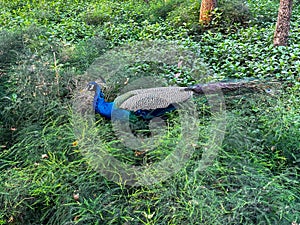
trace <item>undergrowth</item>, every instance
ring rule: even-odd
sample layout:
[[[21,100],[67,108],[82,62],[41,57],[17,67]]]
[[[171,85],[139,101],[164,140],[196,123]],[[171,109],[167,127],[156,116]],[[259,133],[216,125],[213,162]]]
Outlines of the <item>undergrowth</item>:
[[[273,1],[233,1],[244,6],[230,21],[233,6],[221,0],[216,15],[228,19],[222,22],[216,18],[212,27],[199,27],[197,19],[200,5],[199,1],[159,0],[137,1],[30,1],[1,1],[0,30],[0,133],[0,224],[192,224],[300,224],[299,155],[300,118],[299,113],[299,34],[299,6],[294,5],[289,46],[276,48],[271,45],[278,4]],[[180,112],[168,115],[165,121],[159,121],[165,129],[159,130],[155,123],[149,125],[153,132],[158,132],[151,149],[144,151],[143,147],[135,151],[121,141],[111,122],[99,117],[97,122],[91,112],[92,93],[81,91],[90,78],[88,72],[97,58],[101,68],[116,69],[113,77],[106,73],[92,75],[107,80],[104,89],[107,100],[112,100],[122,91],[131,90],[134,86],[133,79],[151,77],[163,84],[185,86],[200,82],[216,81],[235,78],[241,79],[258,78],[266,88],[261,92],[245,92],[241,90],[223,96],[226,107],[224,118],[212,111],[206,96],[195,96],[193,102],[197,110],[197,117],[187,116],[188,120],[180,120]],[[193,54],[192,68],[176,60],[171,63],[143,60],[134,63],[124,61],[124,67],[119,68],[122,57],[122,44],[127,43],[140,57],[143,52],[140,41],[160,40],[164,43],[171,43]],[[114,173],[124,164],[139,168],[153,178],[142,182],[160,180],[149,185],[131,186],[119,177],[131,178],[126,172]],[[208,153],[209,142],[212,138],[212,131],[223,132],[224,137],[216,152]],[[226,120],[226,128],[213,125],[213,119]],[[162,170],[150,170],[162,162],[169,166]],[[151,137],[151,132],[142,130],[140,138]],[[88,117],[73,117],[79,113],[90,113]],[[111,168],[111,154],[118,160]],[[198,163],[211,158],[209,165]],[[79,107],[79,111],[74,114],[74,106]],[[192,153],[186,150],[186,146],[192,147]],[[279,85],[271,86],[273,79]],[[196,120],[197,130],[192,126]],[[174,163],[167,164],[166,159]],[[195,142],[193,135],[198,137]]]

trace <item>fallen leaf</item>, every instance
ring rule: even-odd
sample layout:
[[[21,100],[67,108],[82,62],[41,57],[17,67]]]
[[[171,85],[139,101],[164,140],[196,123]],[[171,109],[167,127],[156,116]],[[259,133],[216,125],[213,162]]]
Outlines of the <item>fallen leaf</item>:
[[[46,159],[50,157],[46,154],[42,154],[41,158],[42,156],[42,159]]]

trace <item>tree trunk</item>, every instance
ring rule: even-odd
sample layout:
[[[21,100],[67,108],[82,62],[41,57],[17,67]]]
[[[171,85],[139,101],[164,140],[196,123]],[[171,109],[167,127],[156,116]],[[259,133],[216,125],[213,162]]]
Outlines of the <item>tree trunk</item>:
[[[200,10],[199,22],[201,23],[208,24],[211,20],[211,11],[213,11],[217,6],[217,0],[202,0]]]
[[[280,4],[278,13],[278,17],[276,25],[276,27],[274,35],[274,41],[273,39],[274,46],[286,46],[287,44],[288,37],[290,28],[290,21],[292,9],[293,0],[280,0]]]

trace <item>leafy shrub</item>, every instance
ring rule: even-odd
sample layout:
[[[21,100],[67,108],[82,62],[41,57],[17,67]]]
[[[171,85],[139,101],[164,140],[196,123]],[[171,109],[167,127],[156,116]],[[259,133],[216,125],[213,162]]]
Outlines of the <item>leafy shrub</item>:
[[[165,20],[172,11],[179,7],[181,7],[182,0],[171,0],[167,1],[157,0],[153,0],[155,1],[150,1],[150,8],[149,12],[150,20],[156,22],[157,22],[161,20]]]
[[[273,0],[269,0],[261,1],[249,0],[251,1],[248,1],[250,11],[251,11],[252,16],[251,20],[252,18],[253,23],[258,25],[261,26],[266,26],[271,24],[273,25],[276,23],[278,10],[279,6],[279,2],[274,2]]]
[[[103,39],[104,38],[98,36],[94,36],[94,37],[88,39],[80,42],[76,44],[67,44],[60,49],[59,48],[58,57],[63,67],[66,68],[76,68],[77,72],[80,73],[84,73],[85,71],[91,63],[105,51],[108,47],[107,41]]]
[[[72,77],[75,73],[71,70],[63,70],[61,64],[55,56],[55,53],[39,56],[32,54],[30,50],[27,50],[26,54],[19,56],[19,65],[10,68],[12,70],[5,75],[10,78],[5,83],[6,87],[1,98],[1,114],[3,124],[8,131],[12,128],[17,130],[13,133],[17,133],[31,124],[43,125],[50,117],[54,117],[66,112],[63,106],[67,100],[71,98],[70,92],[74,87]],[[10,140],[8,146],[14,145],[14,140]]]
[[[88,24],[91,25],[100,25],[111,20],[112,20],[113,14],[112,8],[107,1],[106,5],[105,3],[96,5],[96,6],[94,5],[86,10],[86,12],[84,12],[82,16],[84,21]]]
[[[8,67],[16,62],[18,55],[18,53],[23,52],[24,48],[24,42],[23,36],[21,32],[13,32],[5,30],[4,30],[0,32],[0,70],[3,70],[8,68]]]
[[[169,14],[166,20],[176,27],[180,27],[183,26],[188,28],[190,36],[198,36],[202,34],[207,30],[215,32],[219,32],[228,33],[237,31],[239,28],[248,26],[248,24],[251,18],[251,14],[248,7],[247,3],[243,0],[238,0],[230,1],[224,0],[222,1],[218,1],[218,6],[212,13],[212,20],[209,25],[199,25],[199,17],[200,1],[188,1],[181,4],[171,12]]]
[[[177,6],[173,11],[168,14],[167,21],[171,23],[172,25],[176,27],[185,26],[189,28],[194,28],[192,27],[198,25],[199,17],[200,2],[198,1],[186,1]]]
[[[300,163],[300,156],[299,152],[300,146],[299,140],[300,130],[300,119],[298,111],[299,109],[299,82],[292,87],[288,87],[285,96],[281,96],[278,101],[276,106],[270,110],[265,113],[260,119],[264,122],[262,127],[265,131],[265,144],[268,144],[269,146],[273,146],[272,151],[280,152],[284,161],[289,165],[299,167]]]
[[[248,24],[251,18],[251,14],[248,7],[247,3],[243,0],[236,0],[232,1],[228,0],[224,0],[222,1],[218,1],[218,6],[212,13],[212,20],[208,27],[221,32],[228,33],[237,31],[240,27],[244,27],[248,26]]]
[[[148,5],[143,1],[81,1],[0,1],[3,12],[0,16],[1,29],[0,42],[1,69],[0,74],[0,130],[1,134],[0,151],[0,224],[163,224],[284,224],[299,223],[300,194],[299,189],[299,87],[300,56],[298,28],[299,6],[294,6],[290,47],[272,48],[272,36],[279,3],[272,0],[248,1],[255,26],[240,28],[245,18],[238,14],[234,15],[238,24],[224,30],[217,28],[206,31],[198,26],[199,1],[178,1],[150,0]],[[110,84],[116,89],[125,87],[123,80],[151,75],[167,79],[169,83],[186,86],[201,78],[205,81],[234,77],[275,78],[287,82],[288,86],[280,95],[272,95],[235,93],[226,97],[227,127],[223,144],[213,165],[200,173],[196,170],[206,140],[210,134],[208,130],[209,119],[204,97],[195,97],[199,107],[200,117],[199,131],[201,136],[191,160],[176,174],[163,182],[147,187],[131,187],[111,182],[93,169],[88,160],[81,153],[80,140],[75,140],[74,129],[70,116],[71,98],[79,78],[78,74],[82,74],[95,58],[102,56],[120,63],[114,55],[102,55],[104,50],[129,42],[135,46],[138,41],[154,39],[175,40],[187,49],[194,49],[196,59],[201,59],[214,70],[215,74],[207,74],[199,66],[194,73],[183,67],[143,61],[128,65],[117,73]],[[177,145],[176,138],[169,142],[161,139],[159,152],[149,151],[145,155],[137,156],[126,148],[115,148],[120,146],[110,124],[102,118],[97,123],[97,137],[108,151],[130,164],[150,164],[162,159],[173,149],[168,146]],[[115,91],[105,90],[111,100],[116,95]],[[188,33],[192,36],[196,34],[199,41],[190,40]],[[171,138],[173,129],[170,125],[167,135]],[[72,195],[77,192],[81,195],[77,201]],[[34,23],[37,29],[26,30]],[[22,31],[16,29],[21,26],[27,28]],[[106,15],[100,14],[107,6]],[[216,11],[222,16],[226,12]],[[85,12],[89,7],[91,15]],[[14,32],[2,31],[6,28]],[[99,36],[91,38],[96,32]],[[177,125],[175,120],[171,125]],[[226,24],[233,22],[229,19]],[[85,80],[84,74],[80,79]]]
[[[18,118],[12,118],[10,113],[21,113],[16,111],[16,106],[20,104],[20,96],[14,91],[12,89],[16,88],[18,78],[14,77],[15,73],[11,71],[16,68],[21,64],[22,58],[29,51],[28,47],[34,47],[36,44],[36,37],[39,33],[39,30],[34,27],[31,27],[26,30],[19,30],[14,32],[5,30],[1,31],[0,38],[0,43],[2,51],[0,51],[0,103],[1,101],[0,112],[1,120],[0,127],[2,136],[1,140],[1,144],[5,146],[9,146],[12,138],[16,132],[14,130],[16,127],[14,122],[16,122]],[[30,71],[30,65],[28,65],[27,72]]]

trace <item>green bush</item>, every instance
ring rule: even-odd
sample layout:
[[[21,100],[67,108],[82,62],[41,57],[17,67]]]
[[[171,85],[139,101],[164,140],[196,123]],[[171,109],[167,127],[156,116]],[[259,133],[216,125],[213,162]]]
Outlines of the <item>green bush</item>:
[[[265,139],[265,143],[273,147],[273,151],[280,152],[284,161],[289,165],[299,167],[300,163],[300,153],[299,155],[300,144],[297,138],[300,134],[300,119],[299,114],[297,111],[299,108],[299,83],[291,88],[287,88],[286,95],[281,97],[277,103],[277,106],[266,112],[261,118],[263,122],[263,126],[266,135]],[[275,164],[279,162],[274,162]]]
[[[171,12],[169,13],[167,18],[166,20],[171,23],[172,26],[179,27],[183,26],[192,29],[194,25],[195,26],[199,24],[199,18],[200,2],[198,1],[186,1],[182,3]]]
[[[23,52],[24,48],[24,41],[23,36],[21,32],[13,32],[5,30],[4,30],[0,32],[0,50],[1,48],[0,55],[0,70],[2,71],[9,68],[10,66],[15,64],[17,60],[18,56],[18,53]]]
[[[218,5],[216,9],[212,12],[212,20],[209,25],[199,25],[199,18],[200,2],[191,0],[192,1],[187,1],[181,4],[168,14],[167,21],[171,23],[174,27],[179,27],[183,26],[188,28],[190,36],[200,36],[207,30],[215,32],[230,33],[235,32],[243,27],[247,27],[252,17],[247,3],[243,0],[228,1],[224,0],[222,1],[218,1]]]
[[[0,224],[220,224],[286,224],[299,223],[300,194],[299,189],[299,71],[299,6],[294,4],[290,36],[290,46],[274,48],[272,41],[278,6],[278,2],[271,0],[240,2],[219,1],[220,8],[216,11],[215,28],[204,29],[198,25],[199,1],[149,0],[149,5],[144,1],[82,1],[10,1],[1,1],[0,30],[0,171]],[[168,84],[186,86],[197,82],[206,82],[231,78],[247,79],[247,77],[260,79],[263,85],[271,79],[280,84],[274,92],[245,92],[241,90],[225,95],[226,111],[226,126],[224,141],[211,165],[201,172],[197,169],[206,149],[212,115],[205,96],[195,96],[195,102],[199,116],[199,140],[192,146],[196,149],[190,159],[179,171],[167,179],[151,186],[133,187],[110,181],[91,164],[94,158],[85,153],[89,138],[78,139],[78,123],[73,116],[74,102],[73,97],[77,96],[78,89],[90,79],[85,72],[97,57],[107,70],[117,67],[117,72],[113,74],[95,72],[94,76],[108,78],[105,92],[107,99],[113,100],[119,91],[137,87],[139,83],[131,83],[135,78],[153,77]],[[85,129],[84,135],[92,134],[103,152],[108,152],[121,161],[136,167],[142,165],[146,168],[166,158],[179,143],[181,127],[176,112],[168,117],[166,133],[159,138],[159,147],[144,154],[132,151],[122,144],[108,121],[100,117],[93,129]],[[181,65],[175,56],[173,63],[162,63],[148,58],[118,67],[123,59],[120,55],[121,45],[125,43],[137,50],[133,56],[142,57],[146,41],[158,39],[163,43],[173,40],[175,45],[193,53],[187,65]],[[76,102],[85,109],[92,106],[85,100]],[[238,3],[244,6],[235,10]],[[154,81],[146,85],[157,85]]]
[[[247,27],[251,19],[251,14],[249,10],[248,5],[244,0],[236,0],[232,1],[226,0],[222,0],[224,1],[218,1],[218,5],[216,9],[212,12],[212,20],[208,27],[214,30],[220,31],[224,33],[236,32],[239,28],[243,27]]]
[[[75,69],[76,67],[76,73],[80,74],[84,73],[90,64],[98,57],[106,51],[108,47],[108,43],[107,42],[104,38],[97,36],[96,36],[80,42],[76,44],[68,44],[61,47],[62,48],[58,50],[58,57],[61,63],[62,67],[66,68],[67,69],[71,68]]]
[[[277,15],[279,6],[279,2],[275,2],[272,0],[260,1],[250,0],[252,1],[248,1],[249,6],[252,16],[252,20],[254,24],[257,24],[261,26],[264,26],[272,24],[273,25],[276,23],[277,19]]]
[[[151,21],[158,22],[161,20],[165,20],[172,11],[179,7],[181,7],[182,0],[172,0],[166,1],[158,0],[154,0],[152,1],[148,1],[150,2],[150,6],[149,15]]]
[[[85,22],[89,25],[100,25],[111,20],[113,15],[111,6],[108,5],[108,2],[107,5],[101,4],[103,5],[98,5],[98,7],[89,8],[86,12],[84,12],[83,18]]]

